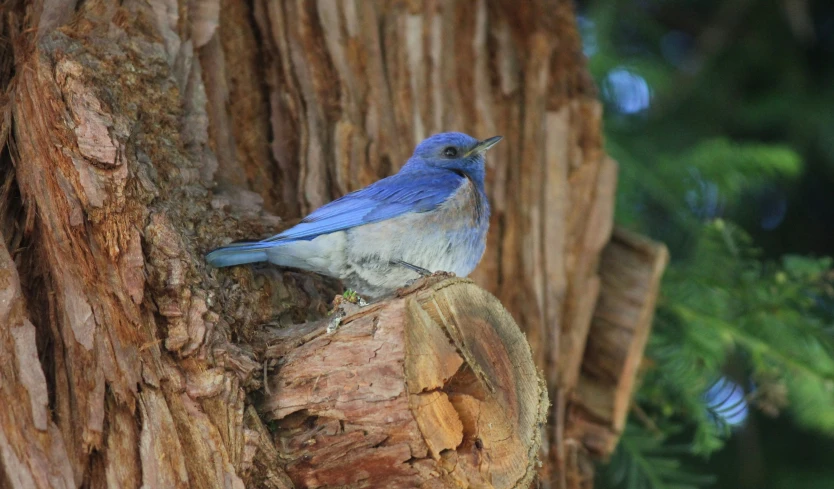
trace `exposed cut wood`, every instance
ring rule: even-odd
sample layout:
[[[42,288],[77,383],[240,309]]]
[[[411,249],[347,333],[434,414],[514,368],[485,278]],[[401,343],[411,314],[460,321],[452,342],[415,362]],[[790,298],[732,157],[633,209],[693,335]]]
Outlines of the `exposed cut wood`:
[[[327,333],[327,322],[320,322],[314,331],[296,328],[300,344],[282,357],[269,382],[269,391],[261,406],[273,426],[275,442],[288,461],[286,470],[298,487],[462,487],[527,488],[536,472],[537,455],[548,405],[544,383],[537,372],[524,337],[507,312],[495,298],[465,279],[450,279],[424,289],[418,289],[401,297],[368,306],[345,317],[334,333]],[[273,341],[298,343],[283,332]]]

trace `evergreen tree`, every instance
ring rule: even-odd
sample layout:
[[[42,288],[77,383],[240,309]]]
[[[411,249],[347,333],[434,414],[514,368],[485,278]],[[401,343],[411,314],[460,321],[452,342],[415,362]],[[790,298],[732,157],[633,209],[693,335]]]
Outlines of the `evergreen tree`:
[[[820,466],[813,477],[790,460],[771,460],[774,448],[799,442],[803,429],[816,435],[803,441],[830,448],[834,430],[834,299],[830,254],[834,254],[834,65],[834,5],[829,2],[699,1],[674,0],[637,2],[595,0],[581,3],[580,25],[590,66],[606,103],[607,150],[621,165],[617,222],[666,242],[672,255],[630,424],[600,483],[602,487],[642,488],[749,487],[787,487],[781,480],[804,481],[789,487],[831,487],[832,470]],[[724,447],[727,443],[763,455],[771,477],[744,477],[744,461]],[[745,442],[744,431],[759,431],[758,442]],[[718,480],[703,473],[718,468]],[[783,414],[775,424],[765,418]],[[736,467],[721,470],[722,460]]]

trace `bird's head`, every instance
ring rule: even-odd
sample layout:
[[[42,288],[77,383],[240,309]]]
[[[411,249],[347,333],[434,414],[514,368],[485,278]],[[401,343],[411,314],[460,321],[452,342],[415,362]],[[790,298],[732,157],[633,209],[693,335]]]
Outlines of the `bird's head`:
[[[484,173],[484,153],[502,139],[500,135],[483,140],[479,140],[464,133],[450,132],[432,135],[418,144],[412,157],[409,161],[409,166],[426,166],[447,169],[458,172],[462,172],[470,177],[482,182]]]

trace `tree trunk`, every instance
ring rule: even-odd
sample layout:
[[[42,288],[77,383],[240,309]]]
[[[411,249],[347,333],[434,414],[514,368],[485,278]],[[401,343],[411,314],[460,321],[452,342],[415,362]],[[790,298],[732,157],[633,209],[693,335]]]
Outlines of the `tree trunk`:
[[[446,288],[415,291],[360,312],[330,337],[334,358],[305,356],[340,284],[311,274],[269,267],[214,270],[206,267],[202,254],[222,242],[273,235],[323,203],[398,170],[419,140],[437,131],[461,130],[482,138],[499,134],[507,138],[488,155],[487,188],[493,211],[486,255],[471,279],[498,298],[526,334],[531,353],[514,343],[510,317],[460,321],[463,336],[497,328],[504,332],[495,351],[516,351],[526,380],[500,383],[521,412],[536,413],[540,397],[526,392],[532,364],[542,371],[552,407],[540,434],[536,416],[509,418],[524,468],[535,462],[525,451],[541,440],[539,482],[544,487],[589,486],[588,456],[609,454],[623,425],[666,256],[663,247],[636,239],[610,239],[617,166],[603,154],[599,104],[585,66],[571,5],[568,0],[348,1],[275,0],[43,0],[4,2],[0,38],[0,84],[3,88],[0,149],[0,395],[11,402],[0,413],[0,487],[325,487],[348,482],[357,488],[386,473],[379,467],[357,475],[362,463],[339,465],[353,445],[333,443],[351,438],[359,420],[308,405],[293,413],[284,408],[292,375],[334,366],[342,340],[372,316],[386,311],[403,372],[373,373],[373,378],[402,385],[406,403],[392,409],[415,423],[385,435],[363,452],[369,457],[410,438],[409,457],[429,487],[513,487],[527,480],[496,459],[483,463],[498,441],[473,435],[467,402],[497,405],[485,377],[462,376],[450,365],[469,365],[465,372],[487,371],[487,365],[466,355],[479,347],[480,336],[463,348],[447,328],[431,333],[451,339],[431,352],[440,379],[414,392],[412,347],[417,323],[446,326],[420,300],[437,293],[456,318],[477,316],[474,286],[454,281]],[[427,431],[418,411],[428,395],[441,400],[434,421],[457,419],[460,425]],[[306,430],[322,429],[329,452],[303,446]],[[311,335],[275,343],[265,334],[276,329]],[[342,479],[326,479],[324,468],[340,467]],[[480,298],[484,310],[503,311],[491,298]],[[357,375],[343,381],[361,386],[370,379]],[[363,427],[362,437],[383,436]]]

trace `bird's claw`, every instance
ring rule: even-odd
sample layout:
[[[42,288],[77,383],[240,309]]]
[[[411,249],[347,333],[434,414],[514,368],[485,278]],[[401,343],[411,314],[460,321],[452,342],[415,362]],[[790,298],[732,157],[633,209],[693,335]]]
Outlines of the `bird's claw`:
[[[429,287],[448,278],[454,277],[457,275],[452,272],[440,271],[436,271],[430,274],[413,279],[409,281],[402,287],[398,289],[396,294],[398,297],[402,297],[412,292]]]
[[[429,275],[431,277],[442,277],[447,278],[456,277],[456,274],[453,272],[444,271],[438,270]]]
[[[343,293],[334,297],[332,304],[333,308],[328,314],[332,316],[327,326],[327,333],[332,334],[337,330],[343,318],[359,309],[368,305],[366,301],[353,290],[348,289]]]
[[[330,334],[334,333],[338,328],[344,315],[343,311],[339,310],[334,314],[332,318],[328,323],[326,330],[327,333]]]
[[[456,274],[454,272],[440,271],[430,272],[417,278],[411,280],[406,283],[403,288],[407,288],[413,285],[422,280],[429,278],[449,278],[456,277]]]

